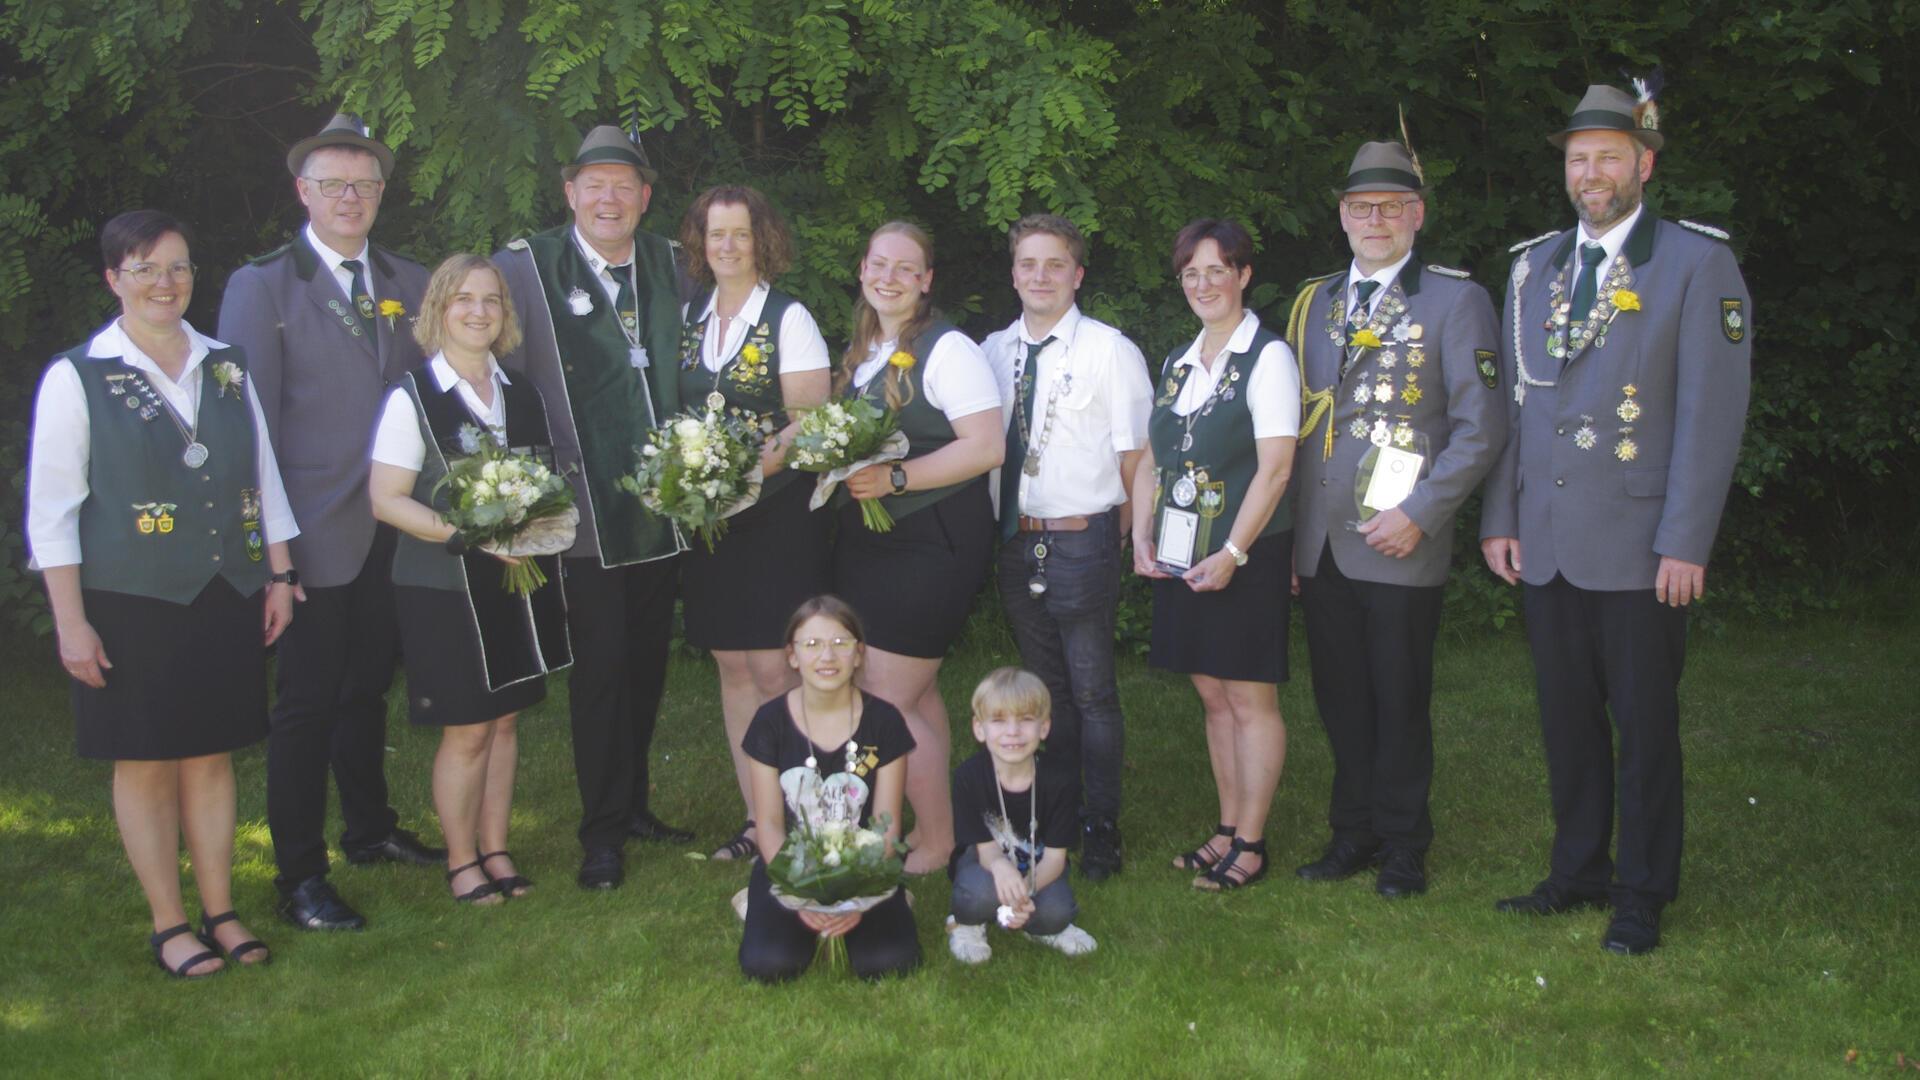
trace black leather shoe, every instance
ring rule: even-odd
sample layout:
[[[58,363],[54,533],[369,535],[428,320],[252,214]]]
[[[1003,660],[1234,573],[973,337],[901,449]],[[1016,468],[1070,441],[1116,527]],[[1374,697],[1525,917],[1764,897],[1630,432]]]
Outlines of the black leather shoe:
[[[390,862],[422,866],[444,867],[447,853],[445,849],[426,846],[414,833],[397,827],[388,837],[372,845],[345,849],[346,860],[355,865],[366,865],[382,862]]]
[[[644,810],[635,813],[630,820],[630,834],[636,838],[647,841],[680,844],[688,843],[695,839],[695,834],[691,831],[672,826],[661,821],[649,811]]]
[[[1102,881],[1120,872],[1122,865],[1122,841],[1119,829],[1113,819],[1103,816],[1094,816],[1083,820],[1080,859],[1080,874],[1089,881]]]
[[[594,848],[586,851],[577,878],[580,888],[610,890],[620,887],[624,880],[623,854],[618,848]]]
[[[1424,866],[1424,853],[1414,849],[1394,848],[1386,852],[1383,865],[1377,876],[1375,889],[1378,895],[1387,899],[1402,899],[1418,896],[1426,892],[1427,882]]]
[[[291,889],[283,889],[276,911],[288,922],[300,928],[310,930],[361,930],[367,923],[363,916],[344,902],[324,876],[314,876],[300,882]]]
[[[1565,890],[1550,881],[1541,881],[1530,894],[1501,899],[1494,904],[1495,910],[1504,913],[1530,914],[1543,916],[1563,914],[1585,908],[1605,908],[1608,904],[1607,896],[1599,894],[1582,894]]]
[[[1381,854],[1379,847],[1363,847],[1347,840],[1336,839],[1329,843],[1320,859],[1296,868],[1296,876],[1306,881],[1323,881],[1342,880],[1380,862]]]
[[[1616,910],[1602,939],[1602,947],[1610,952],[1621,955],[1642,955],[1658,947],[1660,940],[1659,924],[1660,914],[1659,909],[1639,907],[1623,907]]]

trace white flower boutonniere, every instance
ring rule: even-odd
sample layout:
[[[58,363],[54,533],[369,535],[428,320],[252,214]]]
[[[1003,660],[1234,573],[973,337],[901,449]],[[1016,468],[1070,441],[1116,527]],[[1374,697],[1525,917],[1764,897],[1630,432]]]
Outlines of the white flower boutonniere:
[[[238,364],[231,361],[220,361],[212,366],[212,372],[218,388],[218,396],[223,397],[230,388],[237,394],[244,384],[245,374]]]

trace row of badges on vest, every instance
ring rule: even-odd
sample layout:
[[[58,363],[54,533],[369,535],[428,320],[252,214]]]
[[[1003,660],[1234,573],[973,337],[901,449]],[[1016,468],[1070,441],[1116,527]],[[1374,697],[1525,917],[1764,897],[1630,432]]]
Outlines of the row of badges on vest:
[[[167,535],[174,532],[177,522],[173,512],[179,508],[177,503],[155,501],[130,504],[135,514],[134,525],[136,534],[142,536]],[[264,537],[260,521],[261,507],[258,489],[242,488],[240,494],[242,524],[249,561],[260,562],[264,554]]]

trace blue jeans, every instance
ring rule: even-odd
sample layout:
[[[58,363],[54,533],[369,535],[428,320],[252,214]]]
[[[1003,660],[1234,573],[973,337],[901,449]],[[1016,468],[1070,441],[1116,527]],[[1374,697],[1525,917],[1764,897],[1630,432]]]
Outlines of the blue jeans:
[[[1087,530],[1074,532],[1021,532],[1000,547],[997,575],[1001,599],[1025,667],[1044,680],[1052,697],[1052,726],[1046,745],[1052,759],[1071,763],[1082,778],[1083,816],[1117,818],[1120,809],[1124,727],[1115,672],[1115,614],[1120,591],[1121,555],[1116,512],[1090,516]],[[1029,592],[1029,583],[1041,567],[1033,548],[1043,540],[1048,550],[1044,563],[1047,591],[1037,598]]]
[[[994,920],[1000,903],[992,874],[981,865],[974,846],[968,845],[956,861],[951,898],[951,911],[956,923],[963,925],[981,925]],[[1034,895],[1035,909],[1023,929],[1031,935],[1048,935],[1061,933],[1077,916],[1077,905],[1068,880],[1069,875],[1065,872]]]

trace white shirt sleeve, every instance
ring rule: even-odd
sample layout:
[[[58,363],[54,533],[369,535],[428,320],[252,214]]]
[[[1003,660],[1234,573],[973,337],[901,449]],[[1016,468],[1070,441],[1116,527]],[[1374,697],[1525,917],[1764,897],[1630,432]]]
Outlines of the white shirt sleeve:
[[[371,456],[373,461],[418,473],[425,462],[426,444],[420,433],[418,419],[413,400],[403,387],[396,386],[390,391],[376,428]]]
[[[980,347],[959,331],[950,331],[941,337],[930,352],[922,382],[929,404],[941,410],[950,422],[978,412],[1001,409],[1002,403],[998,382]]]
[[[786,307],[778,334],[778,350],[779,374],[786,375],[826,369],[831,363],[828,347],[814,317],[802,304],[795,302]]]
[[[1109,376],[1107,383],[1109,418],[1113,450],[1117,453],[1126,453],[1141,448],[1147,442],[1148,424],[1152,407],[1152,385],[1143,355],[1137,346],[1124,336],[1117,336],[1109,356]]]
[[[1269,344],[1256,361],[1248,378],[1248,407],[1253,420],[1255,438],[1298,437],[1300,419],[1301,397],[1297,367],[1291,349],[1281,341]]]
[[[261,488],[262,530],[267,543],[287,542],[300,532],[291,509],[277,465],[277,460],[268,431],[267,423],[262,406],[255,392],[252,380],[247,380],[245,387],[255,426],[256,468]]]
[[[39,569],[79,564],[82,559],[79,534],[79,510],[89,493],[90,419],[83,386],[72,363],[63,359],[49,367],[37,394],[30,447],[27,531],[33,565]]]

